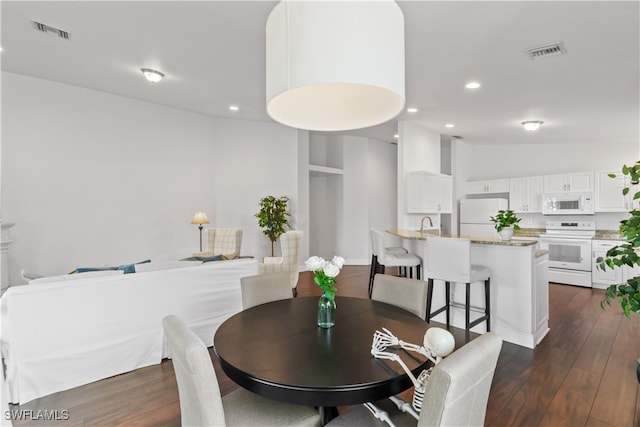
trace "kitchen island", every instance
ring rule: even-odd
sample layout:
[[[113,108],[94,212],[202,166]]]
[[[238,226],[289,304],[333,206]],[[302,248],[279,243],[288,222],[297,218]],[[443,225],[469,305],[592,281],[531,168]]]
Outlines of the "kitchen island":
[[[547,272],[548,256],[547,251],[539,251],[536,239],[515,239],[508,241],[468,236],[440,236],[451,238],[466,238],[471,240],[471,263],[487,266],[491,271],[491,329],[506,341],[533,349],[548,333],[548,287]],[[402,238],[406,247],[423,259],[423,269],[426,280],[428,272],[424,269],[425,253],[425,244],[430,237],[439,236],[430,231],[400,230],[387,230],[388,233]],[[451,284],[451,325],[464,328],[464,285]],[[484,310],[483,286],[471,286],[472,320]],[[432,307],[436,308],[444,305],[444,283],[435,281]],[[487,326],[484,322],[471,329],[482,334]],[[441,313],[433,319],[445,324],[445,314]]]

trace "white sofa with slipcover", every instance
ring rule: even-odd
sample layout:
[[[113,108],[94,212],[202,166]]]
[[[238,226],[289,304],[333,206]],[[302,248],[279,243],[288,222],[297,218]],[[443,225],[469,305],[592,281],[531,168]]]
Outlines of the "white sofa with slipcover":
[[[212,345],[214,333],[222,322],[242,309],[240,278],[258,274],[258,262],[253,259],[225,260],[178,268],[153,268],[149,265],[133,274],[80,275],[74,280],[41,280],[28,285],[11,287],[3,295],[0,301],[2,313],[2,353],[6,367],[6,384],[10,402],[19,403],[161,362],[168,354],[162,331],[162,318],[172,313],[181,317],[208,346]]]

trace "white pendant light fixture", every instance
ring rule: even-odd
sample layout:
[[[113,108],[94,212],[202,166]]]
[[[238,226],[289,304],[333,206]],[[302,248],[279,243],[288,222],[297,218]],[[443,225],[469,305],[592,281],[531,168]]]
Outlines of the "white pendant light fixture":
[[[530,131],[534,131],[538,129],[543,123],[542,121],[523,121],[522,124],[525,130]]]
[[[266,108],[271,118],[278,122],[295,128],[319,131],[339,131],[363,128],[386,122],[402,112],[405,102],[404,16],[394,0],[360,1],[309,1],[283,0],[275,6],[268,18],[266,28]]]

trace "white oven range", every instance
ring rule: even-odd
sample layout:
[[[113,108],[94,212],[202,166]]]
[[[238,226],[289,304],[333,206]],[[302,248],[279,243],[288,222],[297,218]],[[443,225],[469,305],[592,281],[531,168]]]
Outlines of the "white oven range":
[[[549,263],[548,274],[550,282],[588,287],[592,287],[592,279],[591,275],[592,265],[591,253],[592,245],[592,239],[595,235],[595,221],[567,221],[558,220],[546,222],[546,233],[540,235],[539,241],[541,249],[549,249]]]

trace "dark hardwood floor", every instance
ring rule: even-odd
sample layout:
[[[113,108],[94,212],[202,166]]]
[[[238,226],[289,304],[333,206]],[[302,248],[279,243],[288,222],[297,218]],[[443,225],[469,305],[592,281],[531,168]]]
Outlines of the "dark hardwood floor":
[[[504,342],[491,390],[485,425],[490,426],[640,426],[640,388],[635,377],[635,362],[640,355],[640,315],[627,319],[615,307],[602,311],[599,305],[604,292],[587,288],[551,284],[550,289],[550,332],[540,345],[534,350]],[[18,410],[49,410],[68,411],[69,419],[64,421],[42,421],[13,420],[14,426],[41,426],[50,425],[73,426],[180,426],[180,412],[177,388],[171,361],[166,360],[159,365],[149,367],[41,398],[12,408]],[[346,266],[338,277],[339,295],[367,298],[368,266]],[[320,289],[313,283],[311,273],[302,273],[298,289],[298,296],[320,295]],[[215,354],[211,351],[222,394],[228,393],[238,387],[220,371]],[[459,346],[464,335],[456,331],[456,340]]]

